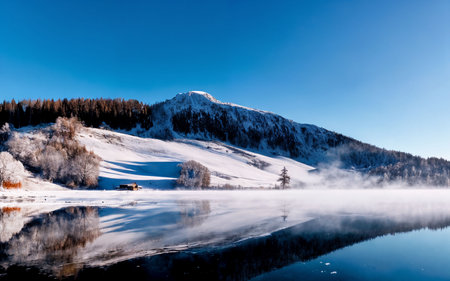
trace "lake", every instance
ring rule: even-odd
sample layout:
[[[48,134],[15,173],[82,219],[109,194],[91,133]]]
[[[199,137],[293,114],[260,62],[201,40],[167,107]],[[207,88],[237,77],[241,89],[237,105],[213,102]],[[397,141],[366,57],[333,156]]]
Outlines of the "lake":
[[[356,244],[319,257],[310,261],[295,263],[251,279],[254,281],[271,280],[377,280],[450,280],[449,254],[450,250],[450,227],[442,229],[427,229],[415,230],[410,232],[383,236]]]
[[[98,191],[70,191],[58,193],[3,193],[0,220],[0,280],[101,280],[105,279],[152,280],[450,280],[450,192],[446,190],[290,190],[286,191],[141,191],[136,192]]]

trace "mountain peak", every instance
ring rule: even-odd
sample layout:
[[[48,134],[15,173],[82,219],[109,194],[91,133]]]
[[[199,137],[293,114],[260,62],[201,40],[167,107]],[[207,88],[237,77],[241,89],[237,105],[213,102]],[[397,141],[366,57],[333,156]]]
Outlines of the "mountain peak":
[[[190,91],[186,94],[191,95],[199,95],[204,97],[208,99],[213,102],[220,103],[217,99],[216,99],[210,94],[206,92],[202,91]]]
[[[190,91],[186,93],[181,93],[176,96],[177,100],[179,98],[186,100],[184,99],[189,99],[197,101],[204,101],[205,99],[211,102],[216,103],[223,103],[216,99],[210,94],[206,92],[202,91]]]
[[[174,97],[171,101],[177,104],[189,105],[194,106],[204,105],[208,105],[212,103],[222,106],[226,106],[230,107],[239,108],[251,111],[259,112],[264,114],[269,113],[273,114],[273,113],[266,111],[251,108],[239,105],[232,103],[219,101],[210,94],[206,92],[202,91],[191,91],[184,93],[180,93]]]

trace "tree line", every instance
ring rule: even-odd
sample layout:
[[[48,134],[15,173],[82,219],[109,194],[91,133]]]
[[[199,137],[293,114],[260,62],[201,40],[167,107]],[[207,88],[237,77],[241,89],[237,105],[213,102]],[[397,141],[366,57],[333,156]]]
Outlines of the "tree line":
[[[150,117],[151,113],[151,106],[135,100],[113,99],[90,99],[78,98],[76,99],[59,99],[55,100],[51,99],[23,100],[17,103],[14,99],[11,101],[4,101],[0,106],[0,127],[7,123],[12,124],[15,128],[19,128],[27,126],[34,126],[47,123],[54,123],[58,117],[65,117],[67,118],[76,117],[87,126],[92,127],[99,127],[105,124],[113,129],[129,130],[139,125],[144,129],[148,129],[152,126]]]

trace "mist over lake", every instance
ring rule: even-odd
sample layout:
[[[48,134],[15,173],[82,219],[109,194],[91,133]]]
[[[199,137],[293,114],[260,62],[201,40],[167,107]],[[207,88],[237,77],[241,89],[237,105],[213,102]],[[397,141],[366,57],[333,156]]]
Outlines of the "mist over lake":
[[[2,278],[9,280],[28,278],[92,280],[96,278],[113,278],[121,274],[141,280],[243,280],[254,278],[258,280],[294,279],[300,275],[305,280],[374,280],[366,266],[385,268],[375,276],[401,281],[404,276],[413,276],[419,280],[435,280],[448,278],[450,274],[439,259],[432,262],[424,257],[435,252],[440,258],[449,253],[448,242],[446,235],[450,221],[450,194],[445,190],[430,190],[425,197],[422,190],[375,190],[308,190],[266,191],[163,191],[123,192],[77,191],[54,192],[50,195],[42,193],[31,196],[24,194],[6,194],[6,203],[2,203],[1,226],[1,254]],[[405,255],[418,255],[412,262],[402,261],[387,265],[384,258]],[[360,263],[353,251],[364,257]],[[414,247],[404,249],[408,243],[416,243]],[[397,270],[402,270],[406,273],[398,275]]]

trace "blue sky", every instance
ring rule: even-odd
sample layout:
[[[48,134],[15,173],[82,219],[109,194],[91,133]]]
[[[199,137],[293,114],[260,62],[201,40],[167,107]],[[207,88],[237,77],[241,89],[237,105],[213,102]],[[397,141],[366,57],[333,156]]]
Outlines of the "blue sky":
[[[343,1],[244,1],[90,1],[46,1],[0,0],[0,98],[7,99],[92,97],[131,98],[151,103],[171,98],[177,93],[192,90],[207,91],[220,100],[274,112],[301,123],[311,123],[386,148],[404,151],[423,156],[437,156],[450,159],[450,0]]]

